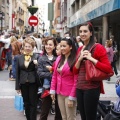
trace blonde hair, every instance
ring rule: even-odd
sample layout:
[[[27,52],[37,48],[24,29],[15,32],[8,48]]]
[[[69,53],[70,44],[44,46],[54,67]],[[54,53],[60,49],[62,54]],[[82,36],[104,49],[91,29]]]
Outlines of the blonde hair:
[[[13,42],[18,40],[17,39],[15,36],[11,36],[10,38],[10,42],[13,43]]]
[[[31,45],[33,49],[35,46],[35,41],[30,37],[26,37],[23,42],[23,48],[25,45],[25,43],[27,43]]]

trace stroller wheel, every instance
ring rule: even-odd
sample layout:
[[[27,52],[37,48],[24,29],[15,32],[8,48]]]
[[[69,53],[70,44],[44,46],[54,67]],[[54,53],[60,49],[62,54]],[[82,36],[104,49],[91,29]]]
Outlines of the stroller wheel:
[[[23,113],[25,117],[26,116],[25,111],[24,109]]]
[[[50,110],[50,113],[53,115],[55,115],[55,111],[52,107]]]

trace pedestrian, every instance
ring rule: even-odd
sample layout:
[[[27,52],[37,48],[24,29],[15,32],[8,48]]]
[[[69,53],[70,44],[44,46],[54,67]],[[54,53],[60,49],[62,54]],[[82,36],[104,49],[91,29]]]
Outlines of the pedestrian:
[[[35,46],[35,42],[32,38],[28,37],[26,37],[23,42],[23,48],[24,52],[19,57],[18,55],[16,67],[17,68],[16,71],[16,87],[17,93],[21,93],[22,95],[25,109],[26,119],[29,120],[36,120],[36,116],[37,100],[37,86],[36,73],[37,75],[36,70],[37,60],[36,56],[33,52],[34,46]]]
[[[81,40],[84,42],[84,45],[78,49],[77,54],[77,59],[76,63],[74,67],[74,73],[78,74],[76,95],[77,95],[77,102],[78,108],[80,112],[81,118],[83,120],[96,120],[97,111],[97,107],[99,99],[100,93],[104,93],[103,85],[102,80],[100,81],[90,81],[92,80],[87,81],[86,78],[85,61],[87,59],[91,61],[95,66],[97,68],[101,70],[106,73],[114,72],[112,70],[112,68],[108,59],[105,48],[100,44],[98,42],[92,53],[89,52],[92,46],[96,44],[94,38],[94,31],[93,26],[90,22],[86,22],[86,23],[81,24],[79,28],[79,32]]]
[[[16,78],[16,62],[18,55],[22,54],[21,53],[20,50],[22,46],[22,43],[18,41],[16,37],[14,36],[12,36],[11,39],[12,53],[12,66],[13,80],[17,79]]]
[[[61,49],[61,56],[58,57],[55,63],[54,68],[54,72],[52,78],[51,87],[50,91],[51,97],[54,102],[55,98],[55,93],[57,93],[58,103],[61,112],[62,118],[64,120],[76,120],[76,85],[77,75],[74,75],[73,71],[73,67],[75,62],[76,52],[75,42],[70,38],[63,38],[60,43]]]
[[[117,49],[117,45],[115,41],[114,42],[114,37],[112,35],[112,39],[110,39],[112,42],[112,46],[114,55],[113,58],[113,62],[111,64],[113,68],[114,72],[116,76],[117,79],[120,75],[119,73],[118,75],[118,69],[117,71],[116,63],[118,59],[118,55],[117,54],[118,50]]]
[[[81,41],[80,36],[78,36],[76,37],[76,41],[78,45],[78,47],[79,47],[83,46],[83,42]]]
[[[7,66],[7,69],[9,69],[9,68],[12,64],[12,49],[11,44],[10,44],[8,49],[6,53]]]
[[[61,43],[57,44],[56,51],[57,56],[61,55],[61,49],[60,44]]]
[[[113,58],[114,54],[112,46],[112,41],[110,40],[106,40],[105,45],[105,47],[109,61],[111,64],[112,66]],[[108,78],[108,81],[110,81],[110,78]]]
[[[113,58],[114,54],[112,46],[112,41],[110,40],[106,40],[105,44],[105,48],[107,53],[108,58],[111,64],[113,62]]]
[[[56,47],[57,43],[55,39],[56,38],[52,38],[48,37],[50,38],[46,38],[44,47],[43,54],[39,59],[38,62],[38,68],[37,72],[41,81],[43,84],[44,86],[45,84],[45,80],[44,82],[45,78],[48,84],[48,81],[50,85],[51,84],[52,72],[53,71],[49,71],[46,66],[52,66],[55,61],[57,56],[56,53]],[[47,120],[49,112],[50,109],[52,104],[52,100],[50,96],[49,91],[50,88],[46,88],[46,89],[42,95],[42,105],[40,117],[40,120]]]
[[[52,102],[55,102],[55,120],[62,120],[62,118],[60,110],[58,104],[57,94],[55,94],[55,100]],[[60,56],[61,55],[61,51],[60,44],[61,43],[57,44],[56,51],[57,56]],[[55,61],[53,65],[54,66],[47,66],[47,69],[50,71],[54,71],[54,69]]]

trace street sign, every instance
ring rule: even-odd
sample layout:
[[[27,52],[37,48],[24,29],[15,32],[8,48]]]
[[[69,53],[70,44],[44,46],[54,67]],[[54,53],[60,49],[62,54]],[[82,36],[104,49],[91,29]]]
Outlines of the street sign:
[[[32,26],[36,26],[38,23],[38,18],[35,16],[31,16],[28,20],[29,25]]]

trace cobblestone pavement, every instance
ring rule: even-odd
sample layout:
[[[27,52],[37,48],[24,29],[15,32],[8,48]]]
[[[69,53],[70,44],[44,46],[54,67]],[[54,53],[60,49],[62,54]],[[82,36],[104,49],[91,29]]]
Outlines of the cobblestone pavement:
[[[5,79],[7,80],[1,80],[0,78],[0,89],[1,87],[0,96],[0,120],[26,120],[24,114],[23,116],[23,112],[21,112],[17,111],[14,107],[14,97],[16,93],[14,89],[15,87],[15,81],[10,81],[8,80],[8,76],[5,76]],[[118,78],[115,77],[117,76],[113,76],[111,79],[111,81],[107,81],[105,80],[104,82],[105,94],[101,94],[100,99],[105,100],[110,100],[115,101],[117,97],[115,90],[115,83]],[[54,115],[49,115],[48,120],[52,120],[54,119]],[[77,116],[77,120],[80,120],[80,115],[78,114]],[[0,77],[1,75],[1,74],[4,75],[5,75],[7,74],[3,74],[0,71]],[[38,118],[37,120],[39,119],[39,113],[37,117]]]

